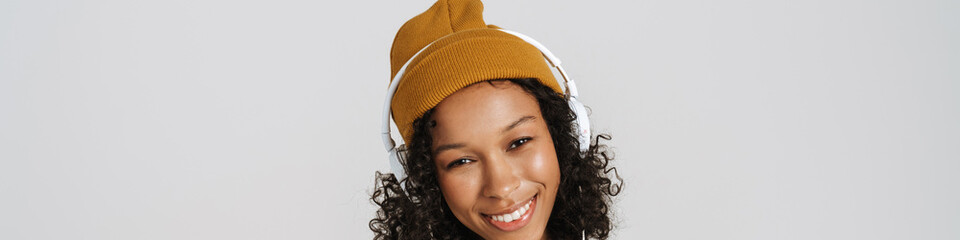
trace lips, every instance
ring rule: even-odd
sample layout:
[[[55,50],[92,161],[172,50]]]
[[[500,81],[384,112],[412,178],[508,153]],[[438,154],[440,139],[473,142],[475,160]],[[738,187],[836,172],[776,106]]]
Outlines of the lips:
[[[536,204],[537,196],[535,196],[519,206],[505,212],[496,214],[488,215],[484,214],[483,216],[486,221],[498,229],[505,231],[513,231],[523,227],[529,223],[536,208]]]

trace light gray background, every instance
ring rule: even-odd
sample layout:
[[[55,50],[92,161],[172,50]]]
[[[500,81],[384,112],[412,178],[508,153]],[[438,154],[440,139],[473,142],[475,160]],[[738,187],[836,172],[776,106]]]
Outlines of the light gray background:
[[[375,170],[389,169],[378,135],[381,104],[389,75],[388,49],[400,24],[426,9],[433,1],[253,1],[199,0],[132,1],[110,0],[4,0],[0,2],[0,239],[370,239],[367,223],[376,210],[368,200]],[[960,45],[960,4],[956,1],[866,1],[844,0],[780,1],[489,1],[485,5],[487,22],[534,36],[554,51],[580,85],[583,101],[592,108],[595,129],[611,133],[625,187],[614,208],[618,216],[615,239],[960,239]]]

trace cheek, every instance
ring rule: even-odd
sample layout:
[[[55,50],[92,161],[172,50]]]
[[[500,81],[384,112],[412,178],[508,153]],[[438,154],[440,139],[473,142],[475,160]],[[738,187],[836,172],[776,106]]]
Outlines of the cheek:
[[[445,200],[452,211],[458,216],[469,211],[479,195],[480,188],[477,181],[472,181],[470,176],[459,175],[455,174],[441,174],[438,175],[438,182]]]
[[[527,173],[531,176],[532,180],[545,184],[547,188],[556,188],[559,183],[560,175],[559,165],[555,151],[552,142],[539,145],[538,147],[529,158],[524,167]]]

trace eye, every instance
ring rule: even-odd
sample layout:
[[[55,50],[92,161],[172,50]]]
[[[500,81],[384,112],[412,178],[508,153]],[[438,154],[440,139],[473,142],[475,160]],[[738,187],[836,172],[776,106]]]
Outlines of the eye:
[[[523,137],[519,139],[513,141],[509,147],[509,149],[514,149],[526,143],[533,139],[530,137]]]
[[[447,165],[447,169],[450,169],[465,164],[472,162],[474,160],[472,160],[465,158],[461,158],[456,160],[455,160],[450,163]]]

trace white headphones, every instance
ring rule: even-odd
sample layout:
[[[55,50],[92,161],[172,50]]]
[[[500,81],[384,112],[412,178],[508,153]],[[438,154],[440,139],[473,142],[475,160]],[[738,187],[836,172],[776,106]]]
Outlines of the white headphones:
[[[574,81],[567,76],[564,70],[560,65],[561,61],[555,56],[544,46],[532,38],[516,32],[502,29],[496,29],[517,37],[532,45],[538,49],[549,63],[558,70],[562,79],[562,83],[557,77],[558,84],[565,86],[565,94],[569,105],[576,115],[577,130],[581,153],[586,152],[589,148],[591,140],[590,126],[589,121],[585,107],[578,100],[578,92]],[[400,69],[391,81],[384,103],[384,108],[382,114],[383,119],[381,132],[383,144],[388,152],[391,169],[399,181],[406,177],[404,169],[400,162],[400,158],[397,146],[391,136],[391,103],[400,81],[410,63],[414,59],[423,51],[438,40],[437,39],[420,50],[409,59]]]

